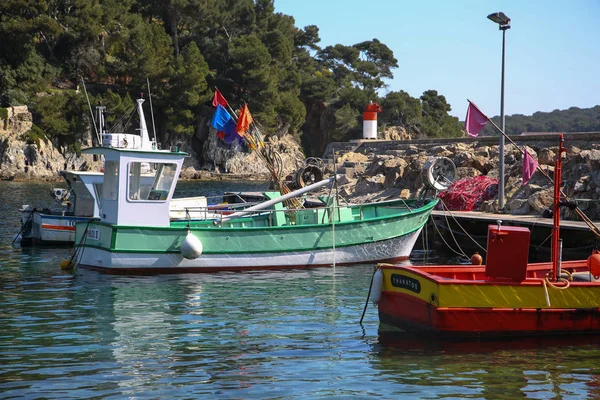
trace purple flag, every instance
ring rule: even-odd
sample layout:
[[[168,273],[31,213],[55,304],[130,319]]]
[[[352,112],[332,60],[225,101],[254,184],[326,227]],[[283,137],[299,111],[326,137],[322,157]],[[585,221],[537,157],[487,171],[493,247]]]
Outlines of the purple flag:
[[[465,129],[469,135],[473,137],[477,137],[479,133],[485,126],[488,120],[487,116],[480,111],[474,104],[469,101],[469,105],[466,116],[465,121]]]
[[[524,152],[523,167],[522,175],[523,173],[523,185],[527,184],[537,168],[538,164],[529,153],[525,148]]]

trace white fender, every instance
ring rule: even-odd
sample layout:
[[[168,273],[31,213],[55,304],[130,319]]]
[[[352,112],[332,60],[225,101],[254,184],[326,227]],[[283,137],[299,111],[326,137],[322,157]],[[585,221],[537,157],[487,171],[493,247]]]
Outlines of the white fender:
[[[201,255],[203,250],[203,246],[200,240],[196,237],[189,231],[188,231],[187,235],[181,244],[180,249],[180,253],[184,258],[192,260],[197,258]]]
[[[380,268],[374,273],[373,277],[371,289],[370,298],[373,304],[377,305],[381,297],[383,290],[384,276]]]

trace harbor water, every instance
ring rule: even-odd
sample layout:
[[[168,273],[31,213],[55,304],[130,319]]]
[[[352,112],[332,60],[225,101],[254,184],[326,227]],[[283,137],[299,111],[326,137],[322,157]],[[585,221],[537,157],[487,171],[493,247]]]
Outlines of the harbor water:
[[[73,253],[71,248],[12,248],[11,243],[20,226],[17,210],[22,204],[42,205],[51,203],[50,188],[57,184],[0,182],[0,211],[3,223],[0,227],[0,399],[25,398],[189,399],[194,398],[229,399],[276,398],[382,398],[569,399],[600,398],[600,338],[578,337],[478,342],[442,342],[415,337],[379,324],[376,308],[370,304],[360,325],[374,265],[264,272],[141,276],[115,276],[84,270],[65,272],[58,266]],[[264,182],[183,182],[178,186],[177,196],[205,195],[213,196],[226,190],[259,191],[267,188]],[[427,262],[444,263],[450,261],[442,252],[428,251]],[[426,259],[423,251],[414,251],[410,261],[416,265]]]

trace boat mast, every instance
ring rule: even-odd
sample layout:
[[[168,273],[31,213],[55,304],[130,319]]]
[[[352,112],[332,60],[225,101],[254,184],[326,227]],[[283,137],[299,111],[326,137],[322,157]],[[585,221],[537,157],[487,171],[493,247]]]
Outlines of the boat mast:
[[[146,101],[142,98],[137,99],[137,109],[140,121],[140,126],[141,148],[142,149],[146,150],[151,148],[151,143],[149,138],[148,131],[146,123],[142,105]]]
[[[553,272],[552,281],[558,281],[559,277],[560,261],[560,251],[559,247],[560,229],[560,204],[561,188],[562,184],[561,180],[562,172],[562,154],[567,150],[563,147],[564,139],[563,134],[559,134],[559,148],[556,160],[555,159],[554,182],[554,193],[553,216],[552,248],[552,258]]]
[[[98,146],[102,146],[102,139],[98,131],[98,130],[91,105],[91,104],[87,91],[83,77],[81,77],[82,84],[88,105],[92,120],[95,133],[96,133],[96,138]]]

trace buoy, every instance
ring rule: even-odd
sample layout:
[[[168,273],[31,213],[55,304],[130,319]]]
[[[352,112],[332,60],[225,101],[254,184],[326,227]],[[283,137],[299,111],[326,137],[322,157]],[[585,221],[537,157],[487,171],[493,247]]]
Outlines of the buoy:
[[[373,280],[371,289],[370,298],[373,304],[377,305],[381,298],[382,293],[383,289],[384,278],[383,273],[381,269],[377,269],[373,276]]]
[[[66,271],[71,270],[74,268],[74,264],[72,260],[63,260],[60,265],[61,270],[65,270]]]
[[[180,249],[180,254],[185,258],[191,260],[198,258],[202,254],[203,246],[200,240],[196,237],[189,230],[186,237],[181,244]]]
[[[472,265],[482,265],[483,259],[481,255],[477,252],[476,252],[472,255],[471,260]]]
[[[594,250],[592,254],[588,257],[587,261],[587,265],[589,270],[592,275],[596,277],[600,276],[600,251],[596,250]]]

